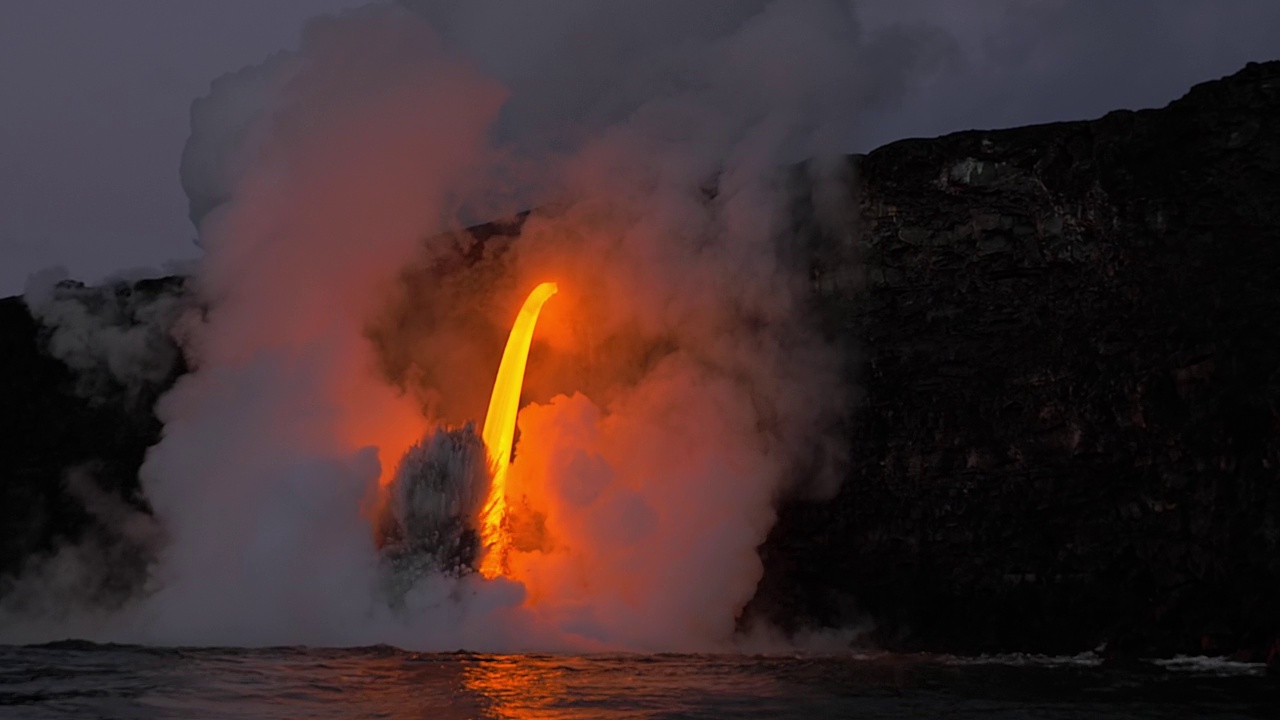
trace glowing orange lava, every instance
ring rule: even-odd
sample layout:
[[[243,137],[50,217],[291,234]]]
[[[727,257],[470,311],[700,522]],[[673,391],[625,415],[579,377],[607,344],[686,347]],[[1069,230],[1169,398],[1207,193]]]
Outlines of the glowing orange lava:
[[[487,579],[505,574],[506,560],[511,544],[503,525],[507,510],[506,477],[513,446],[516,420],[528,354],[537,320],[543,304],[559,290],[555,282],[547,282],[539,285],[531,292],[521,308],[510,333],[495,381],[482,432],[482,438],[488,450],[493,477],[492,484],[481,514],[480,538],[484,553],[479,572]]]

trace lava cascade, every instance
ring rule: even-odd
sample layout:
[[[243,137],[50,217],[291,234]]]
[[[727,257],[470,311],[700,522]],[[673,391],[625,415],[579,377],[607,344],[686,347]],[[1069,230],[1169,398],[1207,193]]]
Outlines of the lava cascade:
[[[514,441],[516,419],[529,350],[539,314],[544,303],[559,290],[555,282],[543,282],[532,291],[519,311],[506,344],[494,385],[481,436],[489,454],[492,471],[492,484],[481,514],[481,542],[485,552],[479,569],[487,579],[502,575],[511,541],[502,527],[506,512],[506,478]]]

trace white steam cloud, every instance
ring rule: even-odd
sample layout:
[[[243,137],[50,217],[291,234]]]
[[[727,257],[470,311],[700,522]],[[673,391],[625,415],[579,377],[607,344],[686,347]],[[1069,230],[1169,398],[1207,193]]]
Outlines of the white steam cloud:
[[[117,387],[134,396],[143,388],[159,388],[176,369],[180,352],[173,336],[180,318],[190,307],[181,287],[158,286],[149,292],[123,281],[109,281],[98,287],[89,287],[68,280],[66,268],[54,267],[32,274],[26,284],[23,299],[32,315],[47,331],[47,352],[77,372],[79,383],[77,389],[82,396],[93,399],[110,396]]]
[[[819,336],[806,303],[812,288],[805,253],[790,229],[786,167],[800,160],[840,154],[865,110],[893,98],[914,74],[934,38],[896,31],[892,48],[862,32],[849,4],[834,0],[608,3],[567,1],[550,3],[418,2],[370,7],[308,25],[300,50],[220,80],[196,106],[182,172],[206,256],[192,282],[202,305],[187,348],[193,369],[158,406],[166,431],[144,465],[142,484],[168,539],[145,597],[101,628],[102,637],[149,642],[203,644],[343,644],[385,642],[414,648],[707,650],[731,647],[736,619],[763,572],[756,551],[774,521],[773,502],[799,483],[832,488],[840,460],[827,440],[850,406],[840,354]],[[525,292],[543,280],[557,280],[562,293],[548,303],[531,362],[512,477],[517,541],[512,580],[425,576],[389,610],[374,532],[379,482],[432,426],[478,420],[497,364],[493,337],[505,331]],[[445,277],[423,270],[455,250],[451,229],[535,207],[516,240]],[[849,188],[837,184],[818,193],[820,215],[847,223]],[[820,164],[814,179],[839,183],[839,163]],[[405,360],[389,382],[384,361],[391,351]]]

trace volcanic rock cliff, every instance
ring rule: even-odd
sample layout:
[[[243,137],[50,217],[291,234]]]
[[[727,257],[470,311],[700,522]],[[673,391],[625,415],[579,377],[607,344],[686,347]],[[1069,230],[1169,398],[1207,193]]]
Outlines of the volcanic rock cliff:
[[[1280,130],[1280,63],[1254,64],[1231,78],[1201,85],[1163,110],[1111,113],[1103,119],[897,142],[856,159],[865,283],[858,291],[840,267],[815,275],[824,308],[864,354],[858,382],[864,393],[849,441],[854,463],[839,495],[832,502],[788,505],[763,550],[766,574],[755,603],[777,622],[806,617],[836,624],[864,612],[877,620],[881,642],[913,648],[1077,652],[1107,641],[1113,654],[1232,652],[1261,660],[1280,633]]]
[[[1200,86],[1165,109],[1111,114],[1098,120],[902,141],[850,160],[857,179],[857,264],[827,259],[815,234],[814,306],[833,338],[857,347],[860,397],[848,430],[849,475],[834,500],[783,499],[779,522],[761,550],[766,572],[747,614],[790,628],[834,626],[875,619],[874,641],[888,647],[958,651],[1080,652],[1105,643],[1113,656],[1218,652],[1262,660],[1280,637],[1280,285],[1280,63],[1266,63]],[[0,576],[17,572],[24,560],[86,530],[92,519],[69,498],[64,479],[69,467],[90,462],[102,486],[140,506],[135,471],[160,429],[150,405],[174,375],[86,400],[70,370],[48,355],[50,338],[17,298],[0,301]]]
[[[161,425],[153,409],[158,398],[186,368],[171,332],[172,313],[157,313],[157,309],[171,307],[183,294],[183,278],[166,278],[89,288],[69,280],[41,291],[42,299],[0,298],[0,598],[4,597],[14,576],[30,560],[51,554],[91,533],[111,546],[98,558],[90,593],[125,594],[144,568],[147,557],[123,557],[138,550],[116,537],[120,530],[109,515],[148,508],[139,488],[138,473],[148,447],[160,440]],[[61,322],[56,330],[42,323],[40,317]]]

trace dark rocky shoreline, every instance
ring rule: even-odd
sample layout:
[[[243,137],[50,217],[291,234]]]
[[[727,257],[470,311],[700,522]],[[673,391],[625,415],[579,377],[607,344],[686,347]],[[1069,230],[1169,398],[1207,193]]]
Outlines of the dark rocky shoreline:
[[[1280,645],[1280,466],[1280,63],[1266,63],[1200,86],[1162,110],[1112,113],[1098,120],[907,140],[850,159],[858,181],[857,257],[829,259],[815,235],[814,304],[833,338],[857,348],[859,400],[849,432],[850,475],[833,501],[783,500],[778,523],[762,550],[766,574],[747,613],[791,629],[842,625],[870,616],[877,625],[870,641],[887,648],[971,653],[1005,651],[1076,653],[1104,645],[1112,658],[1205,653],[1261,661]],[[64,490],[69,467],[90,464],[101,487],[142,508],[135,471],[162,429],[151,408],[181,367],[160,381],[85,395],[69,368],[46,353],[49,338],[18,298],[0,299],[0,528],[0,577],[18,572],[24,560],[84,533],[95,522]],[[113,293],[173,292],[181,281],[170,279],[114,287]]]

